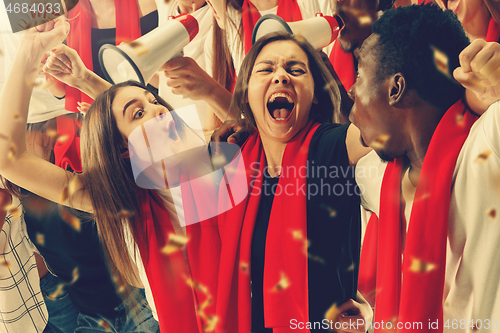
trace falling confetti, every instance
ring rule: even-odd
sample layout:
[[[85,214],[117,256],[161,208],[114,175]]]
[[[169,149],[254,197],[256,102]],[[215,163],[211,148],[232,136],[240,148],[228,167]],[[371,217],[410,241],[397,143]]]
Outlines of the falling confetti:
[[[200,313],[202,313],[212,302],[212,298],[210,295],[198,308]]]
[[[62,283],[58,285],[56,291],[48,295],[48,298],[52,300],[54,300],[58,297],[64,293],[64,284]]]
[[[249,272],[249,265],[247,263],[243,263],[243,261],[240,265],[240,269],[241,269],[243,273],[248,274]]]
[[[170,233],[168,241],[166,246],[162,249],[162,253],[169,255],[179,250],[184,247],[187,243],[189,239],[188,237],[182,235],[178,235],[174,233]]]
[[[9,270],[11,270],[12,267],[11,264],[4,259],[3,258],[0,262],[0,266],[1,265],[5,267]]]
[[[433,52],[434,62],[437,69],[444,75],[450,78],[452,78],[450,73],[449,70],[448,58],[446,54],[437,48],[433,46],[431,46]]]
[[[347,271],[354,271],[356,265],[354,264],[356,263],[352,263],[347,269]]]
[[[208,295],[208,288],[205,286],[199,283],[194,281],[190,278],[185,278],[187,284],[196,290],[198,290],[202,292],[203,293]]]
[[[72,280],[68,283],[71,285],[73,284],[78,280],[79,276],[79,271],[78,267],[75,267],[72,273]]]
[[[475,160],[476,163],[482,163],[486,162],[487,158],[491,155],[492,151],[490,149],[479,154]]]
[[[103,328],[107,331],[111,331],[111,327],[109,323],[106,321],[102,319],[99,319],[98,321],[98,325]]]
[[[149,49],[146,46],[136,40],[134,41],[129,42],[129,46],[133,48],[137,56],[142,56],[148,53],[149,53]]]
[[[45,238],[44,234],[38,233],[36,235],[36,240],[37,244],[42,245],[40,246],[45,246]]]
[[[371,147],[375,149],[383,149],[386,143],[390,136],[386,134],[382,135],[381,135],[372,141],[369,145]]]
[[[220,167],[224,166],[227,164],[227,160],[225,156],[222,154],[218,154],[212,157],[212,161],[215,166]]]
[[[212,332],[214,331],[219,319],[217,316],[206,316],[204,319],[206,320],[206,324],[204,328],[204,331],[207,332]]]
[[[491,217],[493,219],[497,218],[496,217],[496,213],[497,214],[495,209],[493,208],[492,208],[488,210],[487,215]]]
[[[373,22],[372,18],[368,15],[363,15],[365,16],[359,16],[358,18],[360,26],[367,26],[372,24]]]
[[[293,232],[292,230],[292,235],[295,240],[300,240],[304,239],[304,237],[301,230],[294,230]]]
[[[9,151],[7,155],[8,159],[12,161],[14,160],[17,152],[17,147],[13,144],[12,144]]]
[[[51,129],[50,129],[46,131],[46,135],[51,138],[55,138],[59,135],[58,134],[57,130]]]
[[[437,265],[436,265],[432,263],[426,262],[419,259],[413,258],[412,261],[411,265],[409,269],[410,271],[420,273],[426,273],[431,271],[437,268]]]
[[[20,118],[20,114],[16,112],[13,113],[13,118],[16,119],[16,120]]]
[[[81,222],[77,217],[70,213],[67,209],[63,208],[61,208],[60,216],[75,230],[78,232],[82,231],[81,230]]]
[[[79,177],[75,176],[68,182],[68,184],[65,188],[61,194],[61,199],[60,197],[61,202],[63,202],[67,200],[79,190],[83,186],[81,181]]]
[[[339,311],[336,303],[334,303],[326,312],[324,317],[329,320],[337,321],[338,316],[340,313],[340,311]]]
[[[21,216],[22,211],[20,206],[13,203],[9,203],[9,204],[3,207],[2,209],[14,217],[17,218]]]
[[[59,136],[57,139],[58,144],[59,143],[63,143],[67,141],[69,138],[69,136],[67,135],[61,135],[63,136]]]
[[[430,192],[424,192],[414,199],[415,202],[418,201],[426,199],[430,197]]]
[[[280,280],[272,289],[273,292],[278,292],[286,289],[290,286],[290,282],[287,276],[282,271]]]

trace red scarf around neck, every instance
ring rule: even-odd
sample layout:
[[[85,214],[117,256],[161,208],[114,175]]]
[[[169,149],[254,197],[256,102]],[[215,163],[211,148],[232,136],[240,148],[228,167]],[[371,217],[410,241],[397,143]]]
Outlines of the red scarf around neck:
[[[167,243],[169,234],[175,233],[163,202],[154,191],[140,190],[139,195],[141,206],[141,222],[144,226],[147,244],[144,244],[141,237],[136,237],[137,243],[151,289],[156,307],[161,333],[176,333],[180,332],[193,333],[201,332],[201,324],[196,305],[196,292],[188,283],[188,279],[193,279],[182,251],[177,251],[168,255],[161,252]]]
[[[345,52],[341,49],[340,42],[336,40],[331,51],[329,59],[334,69],[347,92],[352,86],[356,80],[356,70],[354,64],[354,58],[353,54],[349,52]]]
[[[380,212],[378,222],[370,226],[376,219],[371,218],[368,226],[363,245],[375,243],[377,249],[373,254],[364,253],[364,246],[361,256],[360,276],[367,275],[376,276],[376,299],[375,322],[404,322],[421,322],[423,329],[414,329],[415,332],[437,332],[429,328],[428,323],[439,320],[439,332],[443,332],[443,297],[448,229],[449,207],[452,185],[452,178],[457,158],[473,124],[477,117],[468,111],[462,101],[458,101],[444,114],[433,135],[427,151],[420,174],[407,234],[403,214],[401,192],[401,184],[403,169],[403,157],[388,163],[383,179],[381,193]],[[374,259],[376,255],[376,272],[366,272]],[[382,332],[383,328],[374,331]],[[366,259],[371,256],[371,260]]]
[[[299,189],[305,187],[307,179],[303,177],[294,177],[293,173],[283,172],[279,180],[279,188],[290,188],[298,195],[291,196],[277,191],[273,201],[266,241],[264,276],[264,314],[266,327],[273,327],[274,333],[291,332],[290,319],[307,322],[309,317],[307,263],[304,241],[307,237],[306,193],[301,193]],[[251,245],[255,221],[259,206],[264,168],[267,164],[260,136],[256,133],[247,139],[242,148],[242,155],[246,168],[246,177],[249,187],[249,196],[231,210],[219,215],[219,226],[222,246],[219,273],[219,284],[217,300],[217,314],[219,321],[216,332],[246,333],[251,331],[251,290],[250,279]],[[282,165],[284,169],[292,167],[298,170],[307,163],[310,141],[319,124],[313,124],[311,120],[287,145],[283,156]],[[277,285],[284,276],[290,284],[281,290],[276,290]],[[229,179],[239,175],[227,173]],[[226,203],[220,200],[219,204],[225,207]],[[300,235],[301,241],[293,236]]]
[[[495,21],[493,17],[491,17],[490,20],[487,32],[486,41],[489,42],[500,42],[500,25]]]
[[[91,35],[91,20],[92,18],[91,7],[89,0],[80,0],[78,4],[71,10],[69,16],[70,32],[67,38],[67,42],[68,46],[76,50],[86,67],[93,71]],[[70,166],[73,171],[82,172],[82,168],[80,156],[80,140],[77,133],[80,125],[77,121],[70,117],[66,117],[62,116],[57,118],[57,130],[59,137],[64,137],[64,140],[58,140],[54,148],[55,164],[65,169]],[[116,46],[123,41],[133,40],[141,36],[139,20],[140,16],[136,0],[115,0],[116,22]],[[83,102],[92,103],[93,99],[77,89],[66,85],[65,92],[65,108],[66,110],[78,113],[77,106],[77,102]]]
[[[252,45],[252,36],[255,25],[261,16],[257,9],[250,0],[245,0],[242,6],[242,18],[243,30],[245,45],[245,54],[247,54],[250,49]],[[277,15],[284,19],[287,22],[291,22],[298,21],[302,20],[302,17],[300,7],[298,5],[297,0],[279,0],[278,4]]]

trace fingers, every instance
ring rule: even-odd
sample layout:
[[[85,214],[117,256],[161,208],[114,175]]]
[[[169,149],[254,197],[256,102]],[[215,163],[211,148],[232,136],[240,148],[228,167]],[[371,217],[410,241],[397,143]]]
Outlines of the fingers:
[[[483,76],[473,72],[465,72],[462,67],[459,67],[454,70],[453,75],[456,80],[463,86],[467,89],[479,93],[484,93],[487,87],[491,86],[491,82],[483,77]]]
[[[86,114],[88,110],[91,105],[91,104],[84,102],[77,102],[77,110],[81,113]]]
[[[497,85],[500,81],[500,44],[496,43],[488,43],[480,39],[474,41],[466,48],[462,51],[459,57],[461,66],[464,73],[472,72],[478,74],[488,81],[490,86]],[[460,72],[458,72],[459,78],[465,78]]]

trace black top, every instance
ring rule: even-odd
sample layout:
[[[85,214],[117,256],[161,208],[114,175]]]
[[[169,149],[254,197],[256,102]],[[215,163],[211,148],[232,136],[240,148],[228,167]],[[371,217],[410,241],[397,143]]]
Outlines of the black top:
[[[93,72],[98,75],[102,78],[106,80],[106,78],[100,66],[99,61],[98,54],[101,47],[105,44],[110,44],[115,45],[116,41],[116,28],[102,29],[92,28],[91,31],[92,55],[93,63]],[[157,10],[156,10],[140,18],[141,35],[144,35],[154,29],[158,26],[158,14]]]
[[[361,230],[360,225],[359,190],[355,184],[354,169],[350,167],[345,142],[348,125],[322,124],[314,134],[310,144],[308,160],[308,172],[307,187],[308,191],[307,214],[307,233],[310,243],[308,265],[309,322],[321,322],[326,311],[335,303],[339,305],[351,298],[356,299]],[[278,178],[264,177],[262,194],[252,240],[251,265],[252,291],[252,332],[273,332],[264,328],[263,299],[263,278],[265,245],[267,230],[274,194],[270,189],[278,182]],[[267,182],[267,196],[264,187]],[[312,332],[321,330],[311,329]]]
[[[116,293],[114,285],[110,279],[94,221],[88,218],[89,214],[83,212],[73,211],[81,219],[81,232],[77,231],[61,218],[60,209],[67,209],[57,204],[32,194],[22,199],[28,235],[31,240],[37,247],[44,259],[50,271],[66,282],[71,282],[73,278],[72,274],[74,269],[78,267],[79,277],[75,283],[67,286],[68,293],[73,303],[84,313],[109,313],[122,302]],[[40,241],[42,236],[45,241]]]

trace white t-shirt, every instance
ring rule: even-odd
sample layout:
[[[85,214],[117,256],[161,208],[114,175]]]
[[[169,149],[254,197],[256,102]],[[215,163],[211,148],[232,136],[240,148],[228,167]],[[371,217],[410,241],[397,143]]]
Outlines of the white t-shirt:
[[[212,31],[213,18],[212,11],[209,5],[205,5],[194,12],[191,15],[197,19],[199,26],[199,32],[195,37],[183,50],[184,56],[193,58],[196,62],[203,70],[207,71],[205,59],[205,52],[212,52],[210,47],[207,51],[205,48],[205,42],[207,37]],[[172,93],[172,89],[166,85],[167,79],[162,71],[160,72],[159,79],[159,95],[169,103],[175,109],[189,105],[195,104],[202,124],[204,124],[206,116],[207,104],[203,99],[195,101]],[[157,0],[159,15],[159,27],[167,22],[169,16],[175,16],[179,15],[178,4],[177,0],[172,1],[170,4],[166,5],[164,0]]]
[[[473,332],[469,326],[471,320],[482,321],[484,331],[488,319],[491,332],[495,326],[500,329],[500,192],[500,102],[495,102],[474,124],[457,160],[453,176],[453,183],[449,213],[449,223],[444,293],[443,297],[444,325],[449,320],[450,328],[445,327],[445,331]],[[362,196],[362,206],[378,215],[380,202],[380,190],[386,164],[379,159],[374,151],[358,161],[356,182],[366,190]],[[452,329],[452,320],[458,321],[458,329]],[[406,209],[405,214],[408,222],[411,210]],[[460,320],[465,320],[467,325],[460,327]],[[363,232],[366,228],[366,221],[363,222]],[[361,170],[366,171],[362,175]]]

